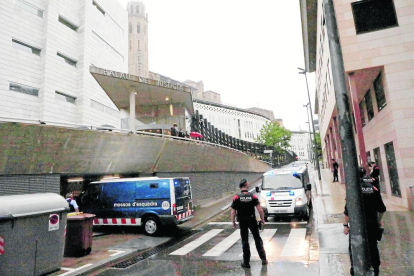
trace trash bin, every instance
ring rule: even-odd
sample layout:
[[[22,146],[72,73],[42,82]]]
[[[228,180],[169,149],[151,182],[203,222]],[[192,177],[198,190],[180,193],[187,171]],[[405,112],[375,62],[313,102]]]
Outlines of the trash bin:
[[[78,257],[86,255],[90,253],[92,249],[93,223],[94,214],[90,214],[82,213],[81,214],[75,213],[69,213],[67,221],[67,227],[65,247],[64,255],[68,257]]]
[[[65,238],[64,236],[68,210],[69,212],[68,204],[62,196],[52,193],[41,193],[37,194],[31,194],[4,196],[0,196],[0,275],[44,275],[59,270],[63,260],[63,254]]]

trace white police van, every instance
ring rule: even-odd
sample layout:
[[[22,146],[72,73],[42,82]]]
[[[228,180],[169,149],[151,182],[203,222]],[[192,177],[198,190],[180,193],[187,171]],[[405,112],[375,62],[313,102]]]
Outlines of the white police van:
[[[143,226],[144,230],[147,235],[154,235],[159,231],[162,226],[175,225],[183,223],[193,218],[194,214],[190,181],[188,177],[173,178],[169,178],[147,177],[149,178],[139,178],[109,179],[96,182],[92,182],[82,194],[80,199],[81,203],[81,210],[86,213],[96,214],[93,225],[122,226]]]
[[[265,220],[267,221],[269,217],[298,217],[308,221],[312,202],[311,199],[311,184],[309,178],[308,170],[306,164],[297,164],[293,163],[279,169],[272,170],[263,174],[262,183],[260,187],[256,187],[256,192],[260,193],[260,203],[264,211]]]

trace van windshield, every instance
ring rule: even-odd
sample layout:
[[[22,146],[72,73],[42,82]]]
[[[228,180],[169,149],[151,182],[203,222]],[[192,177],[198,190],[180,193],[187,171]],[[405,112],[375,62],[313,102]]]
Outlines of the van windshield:
[[[263,176],[263,184],[262,188],[263,190],[268,189],[285,189],[302,188],[302,181],[298,178],[294,176],[291,174],[278,174],[276,175],[267,175]]]

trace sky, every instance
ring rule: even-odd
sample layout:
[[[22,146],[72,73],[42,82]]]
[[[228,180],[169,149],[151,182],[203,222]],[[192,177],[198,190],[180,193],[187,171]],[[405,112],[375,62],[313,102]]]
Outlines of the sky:
[[[284,126],[291,130],[308,130],[306,108],[302,106],[308,103],[307,89],[304,75],[298,75],[298,67],[304,68],[304,61],[299,1],[295,0],[283,1],[267,0],[143,0],[149,20],[148,31],[149,70],[179,81],[191,80],[204,82],[205,91],[211,90],[221,94],[222,103],[236,106],[242,108],[257,107],[272,110],[276,118],[283,118]],[[308,75],[309,88],[313,109],[314,107],[314,73]],[[128,0],[117,0],[126,7]]]

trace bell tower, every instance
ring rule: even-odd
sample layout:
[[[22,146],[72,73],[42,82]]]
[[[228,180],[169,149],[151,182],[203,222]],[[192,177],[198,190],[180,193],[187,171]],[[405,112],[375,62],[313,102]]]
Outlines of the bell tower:
[[[143,2],[137,0],[133,0],[128,2],[127,8],[128,14],[128,35],[129,39],[128,44],[129,53],[128,57],[129,61],[129,74],[134,75],[140,76],[148,78],[149,77],[148,58],[148,16],[145,11],[145,6]]]

